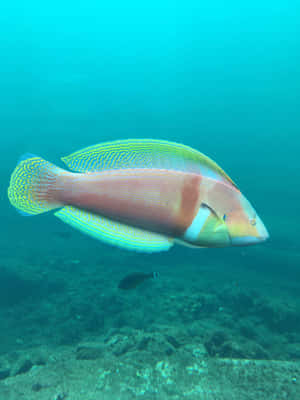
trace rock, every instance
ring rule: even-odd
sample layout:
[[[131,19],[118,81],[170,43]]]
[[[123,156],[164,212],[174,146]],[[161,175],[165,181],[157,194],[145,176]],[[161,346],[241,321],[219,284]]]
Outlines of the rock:
[[[234,314],[239,315],[243,315],[247,312],[248,314],[255,304],[255,296],[250,293],[246,293],[235,287],[234,287],[224,289],[219,295],[219,300],[221,304],[231,309]]]
[[[43,389],[43,385],[39,384],[40,383],[36,383],[32,385],[32,390],[36,392],[41,391],[39,390]]]
[[[291,359],[295,360],[299,360],[300,358],[300,343],[291,343],[287,345],[286,349],[287,353]]]
[[[40,298],[44,294],[41,289],[42,282],[36,281],[26,280],[17,274],[7,268],[1,267],[0,272],[1,291],[0,292],[0,306],[11,307],[17,304],[19,304],[31,298]]]
[[[10,375],[10,369],[2,369],[4,370],[0,370],[0,380],[3,380],[9,377]]]
[[[127,341],[123,341],[123,342],[116,344],[116,345],[113,350],[113,354],[117,356],[121,356],[128,352],[130,350],[134,348],[133,344]]]
[[[57,395],[54,400],[64,400],[68,397],[67,393],[61,393]]]
[[[45,366],[47,362],[48,357],[47,350],[45,349],[38,349],[35,351],[34,349],[30,354],[30,358],[33,364],[39,366]]]
[[[244,349],[237,343],[229,340],[222,344],[222,345],[219,350],[218,356],[222,358],[242,358],[240,359],[248,358],[246,353]]]
[[[241,321],[238,327],[240,334],[248,339],[254,339],[257,335],[256,331],[254,327],[251,322],[247,321],[243,321],[242,323]]]
[[[274,304],[268,301],[258,303],[256,309],[256,313],[271,330],[281,334],[294,332],[298,332],[300,327],[300,317],[297,308],[289,305],[281,304]]]
[[[102,357],[103,353],[103,349],[100,347],[93,347],[81,346],[76,349],[76,359],[79,360],[94,360],[99,358]]]
[[[167,356],[171,356],[174,352],[174,348],[170,346],[171,347],[166,348],[165,352]]]
[[[19,365],[16,370],[15,375],[23,374],[29,371],[33,366],[34,365],[32,361],[28,359],[24,359],[23,361],[22,359]]]
[[[278,324],[277,323],[278,319],[278,314],[273,306],[267,301],[263,301],[261,300],[257,305],[255,310],[256,314],[260,317],[265,324],[271,327],[273,327]]]
[[[178,342],[173,336],[169,335],[167,337],[166,335],[166,340],[176,349],[177,349],[181,346],[180,345]]]
[[[141,351],[146,350],[147,350],[148,346],[149,343],[151,339],[150,338],[150,337],[145,336],[147,337],[142,338],[142,339],[139,343],[137,347],[137,349]]]
[[[247,355],[247,358],[251,359],[262,360],[267,360],[271,358],[269,354],[262,346],[255,342],[249,342],[245,347],[245,351]]]
[[[207,351],[210,356],[214,356],[219,355],[221,347],[227,339],[227,335],[222,331],[215,331],[204,343],[204,345]]]

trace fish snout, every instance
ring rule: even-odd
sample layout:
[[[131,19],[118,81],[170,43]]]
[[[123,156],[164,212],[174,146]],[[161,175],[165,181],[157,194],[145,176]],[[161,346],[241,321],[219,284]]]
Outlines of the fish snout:
[[[269,238],[269,234],[264,224],[261,219],[260,219],[258,215],[256,218],[256,228],[258,233],[258,237],[260,241],[265,241]]]
[[[231,239],[233,247],[234,246],[243,246],[257,244],[265,241],[269,238],[269,234],[264,224],[261,219],[257,216],[256,215],[255,222],[256,233],[252,235],[239,236],[233,237]]]

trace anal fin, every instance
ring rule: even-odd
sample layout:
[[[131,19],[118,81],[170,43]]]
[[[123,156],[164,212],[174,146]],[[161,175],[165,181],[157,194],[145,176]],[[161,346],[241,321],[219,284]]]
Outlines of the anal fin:
[[[116,222],[92,213],[71,206],[67,206],[54,213],[54,215],[66,223],[86,234],[104,242],[113,245],[129,250],[134,250],[140,252],[157,252],[169,250],[175,242],[172,239],[162,235],[157,234]]]

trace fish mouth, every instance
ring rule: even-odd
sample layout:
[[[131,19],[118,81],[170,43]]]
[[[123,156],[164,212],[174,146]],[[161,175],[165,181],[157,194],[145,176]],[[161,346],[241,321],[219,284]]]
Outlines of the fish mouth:
[[[231,239],[232,245],[235,246],[244,246],[257,244],[265,241],[266,239],[267,241],[267,237],[262,237],[264,238],[252,236],[242,236],[240,237],[235,237]]]
[[[261,242],[262,241],[266,241],[270,236],[264,224],[261,219],[257,216],[256,219],[256,228]]]

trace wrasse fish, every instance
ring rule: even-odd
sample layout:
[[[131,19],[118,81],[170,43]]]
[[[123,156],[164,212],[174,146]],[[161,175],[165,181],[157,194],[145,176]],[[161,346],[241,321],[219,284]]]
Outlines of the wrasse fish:
[[[146,273],[142,272],[133,272],[124,277],[119,283],[118,286],[119,289],[128,290],[134,289],[138,286],[144,282],[149,279],[157,279],[159,275],[157,272]]]
[[[25,215],[34,215],[56,209],[54,215],[66,223],[99,240],[128,249],[147,252],[155,252],[169,249],[176,242],[201,247],[219,247],[254,244],[266,240],[269,235],[263,223],[250,204],[227,174],[213,161],[203,154],[185,145],[166,141],[145,139],[129,139],[103,143],[80,150],[61,159],[72,172],[62,169],[39,157],[28,154],[21,159],[11,176],[8,196],[12,205]]]

